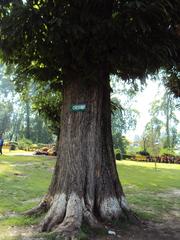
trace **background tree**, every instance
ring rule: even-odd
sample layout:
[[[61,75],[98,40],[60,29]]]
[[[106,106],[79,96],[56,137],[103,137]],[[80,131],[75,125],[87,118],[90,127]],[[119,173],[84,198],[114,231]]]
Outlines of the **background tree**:
[[[156,100],[152,102],[151,107],[149,112],[150,112],[151,119],[150,120],[146,125],[143,135],[143,143],[150,153],[152,153],[155,145],[157,143],[159,143],[159,150],[160,152],[160,147],[168,150],[169,151],[175,149],[176,145],[178,141],[178,132],[176,128],[179,122],[176,115],[177,106],[177,101],[174,97],[169,91],[165,91],[165,92],[161,100]]]
[[[32,98],[33,105],[32,106],[33,110],[37,111],[40,115],[46,122],[48,126],[57,137],[59,140],[60,126],[60,118],[62,99],[62,95],[59,89],[54,89],[52,90],[49,85],[36,84],[34,87],[35,89]]]
[[[160,110],[164,116],[165,118],[165,124],[166,138],[164,143],[164,147],[168,149],[170,149],[174,147],[174,141],[176,137],[175,136],[175,135],[177,132],[174,127],[175,126],[179,123],[179,121],[176,116],[175,112],[176,108],[176,101],[173,96],[169,91],[166,91],[162,99],[162,104],[161,102]]]
[[[155,153],[154,151],[155,147],[160,140],[160,137],[162,132],[163,122],[159,116],[160,112],[160,106],[161,104],[159,100],[156,100],[152,102],[151,107],[149,112],[151,117],[150,121],[146,124],[144,134],[143,133],[145,140],[146,138],[146,143],[147,151],[154,155]],[[157,155],[157,152],[156,153]]]
[[[125,83],[124,81],[116,76],[111,76],[111,84],[113,91],[111,94],[112,108],[112,129],[113,145],[117,152],[120,152],[121,158],[122,159],[123,158],[123,154],[125,154],[128,146],[130,142],[126,139],[125,134],[130,130],[134,130],[136,127],[137,122],[137,118],[139,114],[139,112],[132,107],[133,102],[136,95],[139,89],[137,82],[134,82],[130,84]],[[120,99],[116,96],[121,96],[121,98]]]
[[[125,154],[128,143],[127,138],[126,140],[125,135],[127,131],[135,129],[138,115],[138,112],[130,107],[130,97],[128,96],[124,102],[122,107],[122,103],[116,98],[112,98],[112,101],[115,107],[115,108],[112,114],[112,132],[113,142],[114,148],[116,148],[120,149],[121,158],[123,158],[123,154]]]
[[[13,107],[11,103],[9,102],[1,102],[0,105],[0,132],[4,134],[4,133],[10,129],[11,125],[11,116],[13,109]]]
[[[8,131],[10,131],[13,118],[13,110],[14,94],[14,90],[13,85],[10,80],[9,77],[4,74],[5,73],[5,69],[3,65],[0,65],[0,132],[6,135]]]
[[[146,151],[152,153],[150,154],[154,154],[155,145],[157,149],[157,143],[159,146],[161,131],[161,129],[163,125],[162,121],[155,117],[151,119],[149,123],[148,122],[145,128],[144,134],[145,148]],[[158,154],[160,149],[159,148],[156,152],[157,155]],[[144,143],[143,141],[143,145],[144,147]]]
[[[29,139],[35,143],[51,143],[55,140],[53,140],[52,132],[49,127],[46,119],[42,120],[43,116],[40,118],[39,114],[37,110],[35,99],[38,96],[33,86],[26,83],[20,85],[13,73],[14,66],[9,67],[1,65],[0,70],[0,98],[1,104],[0,108],[1,122],[1,129],[4,133],[5,139],[12,141],[18,141],[25,138]],[[40,94],[44,97],[41,101],[46,100],[47,103],[47,98],[44,93]],[[48,109],[44,109],[52,116],[52,110],[48,112]],[[51,122],[52,127],[56,125],[55,121],[53,124]],[[49,103],[45,104],[49,107]],[[40,112],[42,112],[40,107]]]
[[[60,152],[48,194],[43,202],[34,212],[50,207],[42,226],[42,231],[49,231],[56,226],[56,231],[72,236],[77,232],[84,220],[92,226],[97,226],[99,221],[118,219],[122,215],[131,218],[131,213],[125,199],[124,194],[117,175],[113,150],[111,127],[111,112],[109,74],[118,74],[122,79],[132,81],[138,77],[143,81],[148,73],[155,73],[160,67],[172,69],[178,58],[178,54],[180,41],[177,32],[177,26],[180,21],[180,0],[140,1],[115,1],[109,0],[97,1],[71,0],[67,1],[29,0],[25,2],[19,1],[1,1],[0,30],[0,46],[2,50],[2,57],[5,62],[17,65],[16,72],[19,76],[25,74],[40,82],[47,81],[51,82],[52,88],[54,83],[63,88],[63,98],[61,120],[61,135],[59,145]],[[72,112],[70,107],[74,104],[84,103],[86,108],[84,112]]]

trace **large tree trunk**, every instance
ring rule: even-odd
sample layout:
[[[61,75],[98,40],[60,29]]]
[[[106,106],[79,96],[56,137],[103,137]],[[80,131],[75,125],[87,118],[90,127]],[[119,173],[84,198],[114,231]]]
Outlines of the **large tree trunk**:
[[[121,185],[117,174],[111,132],[111,114],[109,78],[102,72],[99,73],[99,82],[89,85],[72,75],[72,80],[65,84],[64,89],[64,100],[62,108],[61,127],[61,132],[59,146],[59,154],[54,173],[47,197],[47,199],[51,199],[50,208],[44,220],[42,228],[43,231],[49,231],[55,227],[55,231],[58,231],[67,235],[71,235],[78,231],[83,221],[89,224],[93,227],[97,227],[99,222],[110,221],[116,219],[125,214],[129,211]],[[72,112],[70,108],[72,104],[79,104],[86,103],[86,110],[82,112]]]

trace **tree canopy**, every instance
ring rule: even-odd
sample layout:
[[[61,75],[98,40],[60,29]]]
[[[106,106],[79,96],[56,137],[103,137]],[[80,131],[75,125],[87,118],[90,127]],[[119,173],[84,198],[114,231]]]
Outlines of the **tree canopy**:
[[[161,67],[171,70],[178,62],[180,43],[177,27],[180,22],[180,4],[179,0],[154,0],[150,1],[146,0],[139,1],[113,0],[94,1],[84,0],[53,1],[45,0],[11,0],[6,1],[0,1],[0,46],[2,53],[3,60],[8,63],[18,64],[16,71],[19,75],[24,74],[29,75],[38,80],[51,82],[52,87],[59,87],[65,79],[66,72],[75,71],[88,82],[93,81],[95,72],[104,65],[108,73],[114,73],[119,75],[124,79],[133,79],[138,77],[142,79],[149,73],[153,73]]]

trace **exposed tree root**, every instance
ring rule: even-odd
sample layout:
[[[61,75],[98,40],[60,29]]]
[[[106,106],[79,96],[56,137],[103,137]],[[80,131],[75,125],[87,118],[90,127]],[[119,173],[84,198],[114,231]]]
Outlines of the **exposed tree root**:
[[[43,223],[42,224],[42,231],[51,231],[52,228],[60,222],[62,221],[65,215],[66,207],[67,203],[66,196],[65,194],[59,194],[61,195],[56,194],[54,198],[53,203],[46,216]]]
[[[53,198],[47,195],[46,195],[39,204],[39,205],[23,213],[23,215],[31,216],[36,215],[41,215],[43,213],[47,212],[50,208]]]
[[[128,223],[129,221],[130,223],[138,225],[142,223],[141,221],[136,214],[132,211],[128,205],[128,204],[125,197],[123,196],[122,195],[120,203],[122,211],[123,211],[124,216]]]
[[[70,239],[75,239],[81,227],[83,220],[87,224],[94,229],[105,229],[105,223],[110,221],[114,219],[118,220],[122,214],[129,220],[134,223],[138,223],[138,218],[134,215],[128,207],[124,199],[122,199],[121,203],[117,204],[116,198],[111,198],[104,200],[102,204],[99,208],[99,214],[102,215],[98,218],[104,223],[100,223],[94,214],[93,210],[91,205],[86,205],[84,201],[76,193],[71,193],[69,197],[65,196],[67,195],[63,193],[62,194],[58,194],[54,196],[53,202],[41,226],[41,231],[46,232],[52,231],[62,236],[67,237]]]
[[[86,222],[89,227],[90,225],[90,228],[95,229],[102,229],[104,228],[103,224],[99,222],[92,212],[91,212],[86,209],[84,209],[83,212],[83,218],[85,222],[85,224]]]
[[[129,210],[125,209],[127,210],[123,211],[127,220],[127,222],[137,225],[142,224],[142,222],[138,216],[131,210]]]
[[[67,198],[65,194],[64,193],[62,194],[56,195],[54,198],[53,203],[46,216],[42,224],[42,228],[40,229],[44,232],[45,231],[49,231],[54,230],[52,231],[58,233],[62,236],[72,239],[76,237],[81,227],[82,223],[82,221],[86,222],[91,228],[104,228],[102,224],[97,220],[93,213],[90,209],[89,206],[85,206],[84,200],[80,199],[77,194],[73,193]]]
[[[125,218],[129,222],[136,224],[140,224],[141,222],[137,216],[132,212],[128,205],[124,196],[123,195],[120,202],[118,202],[117,198],[107,198],[100,204],[98,212],[96,212],[97,217],[99,215],[98,220],[94,213],[94,208],[91,201],[86,202],[82,199],[75,193],[71,193],[68,198],[66,194],[62,193],[60,194],[56,194],[53,198],[45,197],[38,206],[27,212],[25,214],[30,216],[40,214],[48,211],[40,227],[40,231],[45,232],[53,231],[59,235],[65,237],[65,239],[71,240],[76,239],[80,229],[83,222],[93,229],[100,229],[105,230],[105,224],[113,220],[117,220],[121,217]]]
[[[48,212],[42,225],[42,231],[50,231],[54,228],[54,232],[58,233],[63,236],[73,239],[78,233],[80,229],[82,223],[83,211],[82,200],[74,193],[72,193],[67,201],[66,197],[65,193],[58,195],[56,195],[54,199],[53,204]]]

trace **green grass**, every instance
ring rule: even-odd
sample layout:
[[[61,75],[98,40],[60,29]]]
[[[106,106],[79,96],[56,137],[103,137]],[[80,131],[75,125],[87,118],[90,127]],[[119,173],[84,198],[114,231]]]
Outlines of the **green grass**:
[[[52,174],[50,170],[54,164],[54,161],[50,160],[46,158],[38,157],[24,157],[20,156],[12,157],[2,156],[0,159],[0,187],[1,191],[0,206],[0,214],[3,214],[7,212],[21,212],[28,209],[28,208],[33,206],[33,205],[40,200],[38,198],[43,196],[47,190],[48,185]]]
[[[180,208],[180,199],[173,194],[173,190],[180,190],[180,165],[174,164],[163,164],[157,163],[157,169],[155,169],[155,164],[153,163],[138,162],[130,161],[118,161],[117,164],[118,172],[127,197],[128,201],[132,207],[142,218],[160,221],[163,216],[169,211]]]
[[[0,156],[0,240],[5,236],[7,237],[3,238],[8,240],[14,238],[8,237],[8,228],[12,229],[15,227],[29,226],[38,222],[39,218],[29,218],[22,215],[16,215],[30,209],[34,206],[37,205],[41,197],[46,193],[51,177],[53,168],[55,161],[46,157],[35,157],[13,156],[4,156]]]
[[[10,236],[11,231],[15,228],[25,228],[40,221],[40,218],[29,218],[19,214],[26,210],[30,209],[34,206],[37,205],[41,198],[46,192],[48,188],[53,170],[53,167],[55,162],[52,158],[42,157],[7,156],[0,156],[0,239],[8,240],[17,239]],[[172,194],[170,193],[175,189],[180,189],[180,165],[170,164],[158,164],[158,169],[154,170],[154,163],[147,163],[127,161],[118,161],[117,166],[121,181],[129,203],[132,209],[136,211],[141,218],[160,221],[167,212],[173,210],[180,208],[180,199]],[[52,235],[48,235],[48,239],[53,239]],[[84,237],[82,233],[81,240]]]

